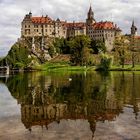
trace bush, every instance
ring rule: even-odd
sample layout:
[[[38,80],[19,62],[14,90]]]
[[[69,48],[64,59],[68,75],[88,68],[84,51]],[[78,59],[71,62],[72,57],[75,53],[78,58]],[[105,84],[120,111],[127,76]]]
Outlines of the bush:
[[[97,66],[97,70],[104,71],[110,70],[108,69],[111,67],[112,61],[112,57],[106,56],[108,55],[103,55],[101,59],[101,61],[98,67]]]

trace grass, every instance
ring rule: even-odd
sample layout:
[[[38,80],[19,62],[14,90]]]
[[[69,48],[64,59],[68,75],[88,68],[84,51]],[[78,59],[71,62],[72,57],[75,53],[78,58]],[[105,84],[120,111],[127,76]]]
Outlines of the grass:
[[[87,67],[83,66],[71,66],[69,62],[46,62],[45,64],[38,66],[34,67],[34,69],[43,71],[56,72],[72,71],[94,71],[96,70],[96,66],[91,66]],[[135,65],[134,69],[133,67],[132,69],[132,65],[124,65],[124,67],[123,69],[121,65],[116,66],[118,65],[114,65],[108,70],[111,71],[140,71],[140,65]]]
[[[59,71],[57,72],[62,71],[90,71],[93,70],[91,71],[95,70],[95,67],[91,66],[93,67],[78,66],[72,66],[67,62],[46,62],[46,63],[40,66],[36,66],[34,69],[38,70],[49,71]]]
[[[132,69],[132,65],[124,65],[124,67],[123,69],[121,65],[119,66],[117,66],[113,65],[110,69],[110,71],[140,71],[140,65],[135,65],[134,69],[133,67]]]

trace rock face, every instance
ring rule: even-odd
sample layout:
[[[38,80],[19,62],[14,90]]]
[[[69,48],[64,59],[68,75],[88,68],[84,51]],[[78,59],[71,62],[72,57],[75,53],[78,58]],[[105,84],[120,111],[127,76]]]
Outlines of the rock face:
[[[6,65],[10,66],[10,68],[30,68],[36,65],[42,64],[43,63],[47,61],[50,61],[55,55],[56,53],[53,44],[54,39],[53,38],[43,37],[45,38],[39,37],[33,37],[23,38],[23,37],[19,39],[18,40],[11,48],[11,49],[8,54],[0,63],[1,66],[5,66]]]

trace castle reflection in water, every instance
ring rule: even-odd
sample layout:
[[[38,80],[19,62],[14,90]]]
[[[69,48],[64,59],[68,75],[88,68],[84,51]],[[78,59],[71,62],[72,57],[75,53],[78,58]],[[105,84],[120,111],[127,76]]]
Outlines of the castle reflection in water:
[[[93,72],[94,73],[72,74],[50,74],[40,73],[22,74],[9,77],[5,82],[11,94],[17,101],[21,106],[21,118],[22,122],[27,129],[31,131],[33,126],[39,125],[48,129],[48,125],[55,121],[59,124],[62,119],[68,120],[69,119],[74,120],[81,119],[88,120],[90,128],[94,135],[96,128],[96,123],[100,121],[102,122],[107,121],[114,121],[119,114],[123,113],[123,109],[125,106],[133,108],[135,117],[137,118],[137,115],[140,110],[140,86],[138,85],[140,76],[134,73],[126,74],[122,72],[120,73],[113,73],[106,75]],[[68,80],[71,78],[73,80]],[[3,81],[6,79],[2,79]]]

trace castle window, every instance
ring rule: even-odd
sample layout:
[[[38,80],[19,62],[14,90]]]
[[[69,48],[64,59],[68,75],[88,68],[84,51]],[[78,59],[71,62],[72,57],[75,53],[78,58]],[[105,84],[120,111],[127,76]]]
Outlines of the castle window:
[[[28,34],[30,34],[30,30],[28,30]]]
[[[38,25],[34,25],[35,28],[38,28]]]
[[[27,26],[30,28],[30,25]]]
[[[25,27],[26,28],[27,28],[26,24]]]

